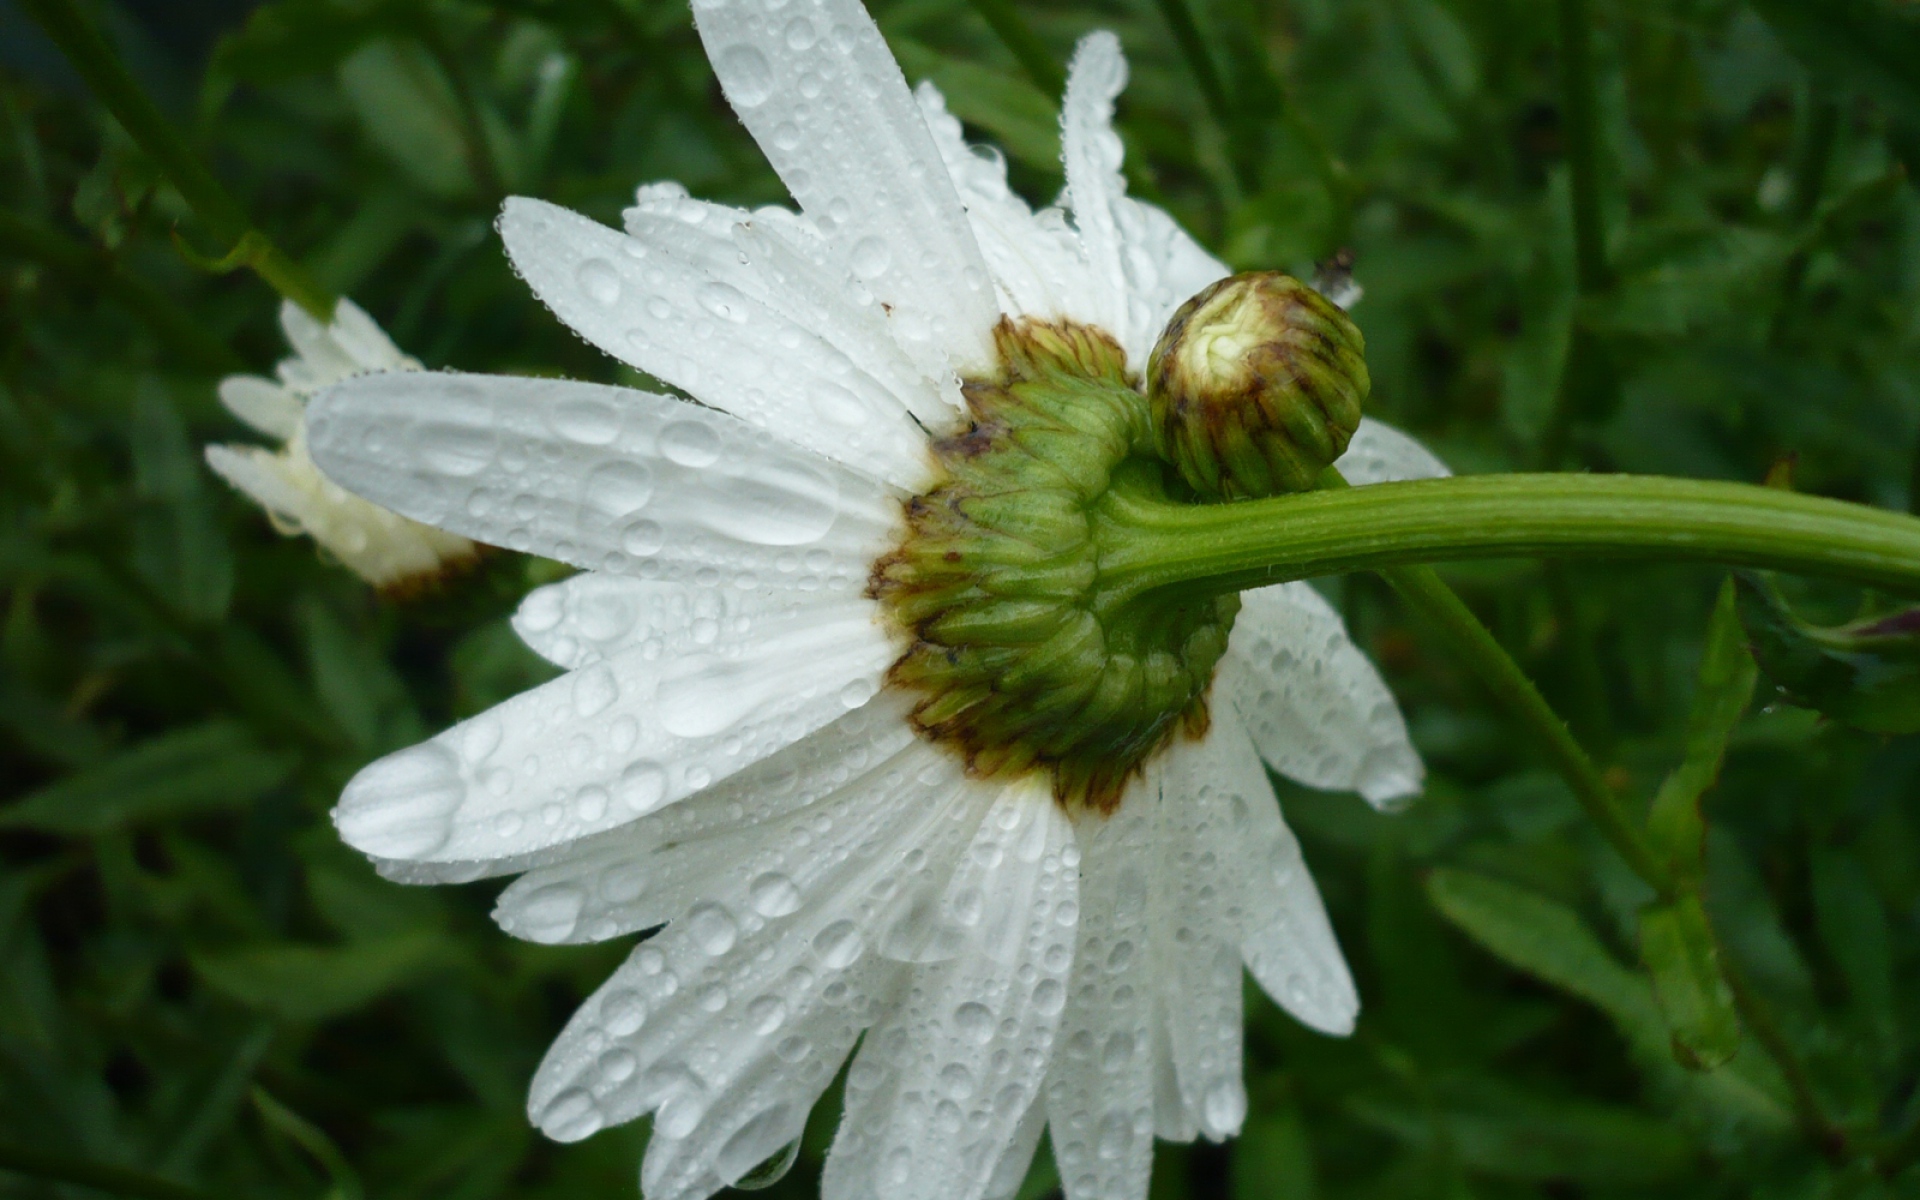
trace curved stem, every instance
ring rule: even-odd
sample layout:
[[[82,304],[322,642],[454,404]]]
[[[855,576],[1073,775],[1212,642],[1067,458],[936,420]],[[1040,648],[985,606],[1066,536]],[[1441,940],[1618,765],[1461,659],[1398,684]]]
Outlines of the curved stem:
[[[1489,557],[1633,557],[1712,562],[1839,578],[1904,594],[1920,594],[1920,518],[1844,502],[1742,484],[1627,475],[1517,474],[1426,480],[1306,493],[1231,504],[1187,504],[1168,500],[1149,467],[1117,480],[1096,512],[1102,581],[1124,594],[1179,584],[1219,592],[1360,569]]]
[[[1436,625],[1470,669],[1507,713],[1537,736],[1548,757],[1597,827],[1639,876],[1660,894],[1668,893],[1672,880],[1634,823],[1630,820],[1595,764],[1524,672],[1451,588],[1430,567],[1416,566],[1385,569],[1380,573],[1407,604]]]
[[[71,0],[22,0],[22,6],[61,50],[98,99],[168,179],[214,236],[220,239],[219,255],[246,245],[252,250],[239,265],[249,266],[274,289],[325,324],[332,321],[335,299],[310,273],[252,225],[245,212],[208,169],[126,69],[106,39]]]

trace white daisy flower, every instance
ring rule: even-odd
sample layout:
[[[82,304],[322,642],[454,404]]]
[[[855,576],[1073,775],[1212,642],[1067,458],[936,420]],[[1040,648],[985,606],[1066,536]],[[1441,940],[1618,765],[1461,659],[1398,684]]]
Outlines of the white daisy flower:
[[[204,450],[209,467],[265,509],[275,529],[286,536],[310,535],[323,549],[376,587],[402,589],[438,576],[473,559],[478,550],[470,539],[403,518],[346,491],[319,472],[308,451],[304,421],[306,402],[319,391],[363,372],[420,371],[421,363],[401,353],[380,327],[351,300],[341,299],[331,325],[324,326],[290,300],[282,304],[281,323],[295,354],[278,364],[278,380],[238,375],[223,380],[218,391],[224,407],[248,426],[283,443],[278,451],[251,445],[211,445]]]
[[[783,1154],[850,1053],[845,1116],[827,1162],[823,1193],[834,1200],[1009,1196],[1047,1126],[1069,1198],[1145,1196],[1154,1138],[1231,1137],[1243,1122],[1241,967],[1309,1027],[1344,1035],[1358,1008],[1353,984],[1264,769],[1385,803],[1417,792],[1423,773],[1391,695],[1328,605],[1304,582],[1101,617],[1089,613],[1089,495],[1145,440],[1137,380],[1161,325],[1185,298],[1226,272],[1165,214],[1126,197],[1110,115],[1126,73],[1116,38],[1094,33],[1075,54],[1062,118],[1068,188],[1061,207],[1035,213],[1009,191],[998,155],[969,147],[932,87],[910,93],[874,24],[855,0],[701,0],[695,16],[727,95],[799,203],[799,211],[726,209],[664,184],[642,188],[621,233],[537,200],[509,200],[499,227],[518,271],[560,318],[601,349],[701,401],[567,381],[433,374],[367,376],[324,394],[310,418],[317,461],[338,481],[415,519],[578,565],[584,573],[529,595],[514,622],[527,643],[570,674],[363,770],[334,811],[341,834],[396,880],[427,884],[517,873],[495,915],[509,933],[546,943],[585,943],[656,929],[567,1025],[532,1083],[531,1118],[561,1141],[652,1113],[642,1186],[652,1200],[703,1198]],[[1338,465],[1355,484],[1445,472],[1406,436],[1369,421]]]

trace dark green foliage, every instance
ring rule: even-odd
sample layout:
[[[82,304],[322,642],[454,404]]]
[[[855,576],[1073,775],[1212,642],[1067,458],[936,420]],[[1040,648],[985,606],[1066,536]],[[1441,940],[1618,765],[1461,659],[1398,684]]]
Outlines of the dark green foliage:
[[[552,567],[502,553],[434,593],[384,600],[268,524],[200,465],[200,444],[249,437],[213,399],[221,369],[267,370],[285,351],[258,279],[198,273],[174,246],[226,252],[15,11],[0,7],[0,1142],[134,1195],[462,1199],[632,1196],[644,1128],[559,1148],[528,1131],[524,1088],[547,1041],[625,950],[518,944],[486,920],[494,885],[415,890],[384,883],[338,842],[324,814],[358,765],[547,677],[503,618]],[[910,78],[933,77],[977,137],[1003,145],[1017,186],[1043,202],[1061,186],[1048,72],[1088,28],[1118,30],[1135,69],[1120,111],[1135,192],[1161,202],[1232,266],[1310,273],[1316,260],[1353,249],[1376,413],[1416,431],[1461,470],[1621,469],[1755,481],[1793,452],[1801,490],[1907,509],[1920,471],[1920,82],[1914,5],[1896,0],[1592,0],[1597,213],[1608,281],[1578,295],[1554,5],[1540,0],[1113,0],[972,5],[960,0],[877,0],[878,16]],[[1365,1007],[1354,1038],[1330,1041],[1251,1003],[1247,1133],[1230,1147],[1161,1148],[1155,1200],[1327,1197],[1883,1196],[1920,1188],[1920,743],[1744,697],[1708,568],[1510,564],[1447,573],[1592,748],[1675,873],[1703,890],[1655,897],[1602,842],[1540,758],[1372,578],[1333,584],[1357,635],[1392,679],[1433,772],[1428,796],[1400,816],[1292,788],[1283,795],[1355,969]],[[613,221],[637,183],[664,178],[739,204],[780,200],[780,186],[722,103],[682,3],[662,0],[283,0],[258,7],[137,4],[97,8],[137,73],[257,225],[429,365],[634,381],[559,325],[514,278],[489,227],[502,194],[532,193]],[[774,1196],[810,1196],[838,1107],[828,1099]],[[1811,589],[1793,603],[1832,626],[1895,603]],[[0,1197],[98,1195],[0,1168]],[[980,13],[1024,21],[1023,66]],[[1026,1196],[1057,1186],[1043,1154]]]

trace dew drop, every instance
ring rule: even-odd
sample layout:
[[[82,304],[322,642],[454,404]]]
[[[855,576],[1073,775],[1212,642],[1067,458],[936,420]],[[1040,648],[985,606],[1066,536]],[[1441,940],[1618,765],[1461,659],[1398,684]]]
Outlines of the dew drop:
[[[382,857],[398,859],[418,858],[443,846],[452,835],[453,815],[465,797],[466,789],[455,754],[438,742],[429,742],[392,754],[364,768],[348,785],[332,817],[343,838],[356,849]]]
[[[814,44],[817,39],[817,33],[811,22],[806,17],[796,17],[787,24],[784,31],[786,41],[790,48],[796,51],[806,50]]]
[[[729,1001],[729,994],[726,987],[719,983],[712,983],[701,988],[696,999],[703,1010],[710,1013],[717,1013],[725,1009]]]
[[[806,1057],[811,1051],[811,1044],[806,1038],[796,1035],[782,1040],[775,1048],[775,1054],[784,1061],[790,1064],[797,1063]]]
[[[742,108],[753,108],[765,102],[772,93],[773,75],[768,61],[758,49],[748,44],[737,44],[721,51],[715,60],[716,72],[725,84],[726,93],[732,102]]]
[[[591,258],[582,262],[576,270],[576,278],[582,290],[590,299],[603,306],[611,306],[618,302],[622,293],[621,281],[614,267],[603,259]]]
[[[1202,1112],[1208,1133],[1216,1137],[1230,1136],[1238,1131],[1245,1118],[1247,1105],[1245,1093],[1238,1080],[1231,1078],[1223,1078],[1216,1081],[1207,1089],[1202,1102]]]
[[[976,1044],[984,1045],[992,1039],[994,1023],[993,1013],[984,1005],[974,1001],[967,1001],[957,1006],[954,1015],[955,1026],[963,1036]]]
[[[723,955],[733,947],[737,939],[737,926],[733,917],[723,906],[712,902],[704,902],[690,910],[687,919],[690,934],[695,944],[709,956]]]
[[[528,940],[548,944],[564,941],[574,932],[586,898],[582,889],[573,884],[557,883],[535,889],[521,896],[502,915],[504,924],[510,933]]]
[[[749,309],[746,297],[731,285],[719,282],[711,282],[701,287],[697,295],[700,305],[708,312],[732,323],[743,324],[749,319]]]
[[[772,139],[775,146],[782,150],[790,151],[796,148],[801,142],[801,135],[797,126],[791,122],[783,122],[776,126],[772,133]]]
[[[769,918],[784,916],[796,911],[800,905],[800,896],[792,880],[785,875],[777,872],[768,872],[757,877],[750,884],[751,903],[757,912]]]
[[[638,1031],[644,1024],[647,1014],[645,1002],[638,993],[628,989],[621,989],[605,994],[600,1004],[601,1023],[608,1033],[616,1037],[627,1037]]]
[[[583,718],[590,718],[604,711],[618,699],[619,688],[610,670],[602,664],[581,670],[575,674],[572,690],[572,699],[576,714]]]
[[[664,531],[660,524],[651,520],[639,520],[626,527],[622,534],[622,548],[630,555],[645,558],[657,554],[664,546]]]
[[[614,1084],[622,1083],[631,1078],[637,1069],[639,1060],[632,1050],[621,1047],[617,1047],[604,1052],[598,1060],[597,1067],[601,1077]]]
[[[622,518],[642,508],[653,496],[653,475],[644,464],[627,461],[615,461],[598,466],[588,475],[584,488],[586,503],[608,518]]]
[[[780,998],[773,996],[761,996],[748,1005],[747,1014],[752,1028],[757,1034],[766,1035],[778,1029],[785,1021],[787,1014],[787,1006]]]
[[[575,796],[575,814],[582,822],[590,824],[599,821],[605,816],[610,797],[604,788],[590,785],[581,789]]]
[[[662,432],[659,439],[660,452],[674,462],[686,467],[697,469],[707,467],[718,459],[720,451],[718,436],[711,427],[701,422],[688,420],[671,423]]]
[[[1047,979],[1041,981],[1033,990],[1033,1005],[1036,1011],[1044,1015],[1051,1016],[1059,1014],[1065,1007],[1065,988],[1057,979]]]
[[[540,1112],[537,1123],[550,1136],[559,1141],[570,1142],[581,1140],[598,1131],[603,1126],[603,1119],[586,1090],[576,1088],[565,1090],[552,1098]]]
[[[748,1120],[726,1140],[715,1154],[713,1169],[722,1182],[743,1190],[758,1190],[771,1186],[787,1173],[798,1153],[799,1139],[795,1137],[790,1106],[785,1103],[777,1103]]]
[[[1095,1154],[1102,1160],[1113,1161],[1125,1158],[1131,1150],[1134,1138],[1133,1122],[1126,1113],[1111,1112],[1102,1120],[1099,1130]]]
[[[651,811],[662,801],[666,788],[666,772],[659,763],[642,758],[630,764],[623,770],[617,788],[621,801],[634,812],[643,814]]]
[[[864,942],[858,929],[852,920],[842,919],[824,927],[814,939],[813,945],[823,965],[832,970],[844,969],[858,959],[864,949]]]
[[[877,237],[870,236],[862,239],[854,245],[849,262],[850,268],[855,276],[862,280],[870,280],[885,273],[891,262],[890,250],[885,242]]]

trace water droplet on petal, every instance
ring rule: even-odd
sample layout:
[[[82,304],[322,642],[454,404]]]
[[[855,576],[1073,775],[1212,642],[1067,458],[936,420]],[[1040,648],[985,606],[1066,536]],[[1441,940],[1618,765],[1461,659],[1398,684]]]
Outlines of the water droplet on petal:
[[[735,288],[725,283],[713,282],[701,287],[698,293],[698,301],[705,310],[723,319],[736,324],[745,323],[749,318],[748,302],[745,296]]]
[[[992,1039],[994,1023],[993,1013],[984,1005],[971,1000],[958,1005],[954,1014],[955,1025],[962,1035],[974,1043],[984,1045]]]
[[[661,453],[674,462],[686,467],[698,469],[708,466],[718,459],[720,451],[718,436],[711,427],[701,421],[676,421],[668,426],[660,434],[659,445]]]
[[[584,719],[602,713],[618,699],[619,688],[610,670],[603,665],[597,665],[576,672],[572,689],[573,704],[576,714]]]
[[[557,883],[536,889],[522,896],[502,915],[503,923],[509,932],[530,941],[552,944],[564,941],[573,933],[586,898],[583,890],[573,884]]]
[[[806,17],[796,17],[787,24],[784,31],[786,41],[790,48],[796,51],[805,50],[814,44],[817,38],[816,29]]]
[[[619,301],[622,293],[621,281],[614,267],[603,259],[591,258],[582,262],[577,269],[576,276],[582,290],[590,299],[603,306],[611,306]]]
[[[830,969],[839,970],[851,965],[864,950],[864,942],[859,931],[852,920],[842,919],[823,928],[816,936],[813,943],[823,965]]]
[[[360,851],[386,858],[409,859],[422,857],[443,846],[452,834],[452,818],[465,796],[466,789],[455,754],[438,742],[428,742],[394,753],[366,767],[348,784],[332,817],[344,840]]]
[[[891,262],[890,249],[881,238],[871,236],[862,239],[853,247],[849,263],[850,268],[855,276],[862,280],[869,280],[885,273]]]
[[[653,496],[653,478],[647,467],[637,462],[615,461],[596,468],[588,475],[584,490],[586,501],[592,508],[610,519],[624,517],[643,507]]]
[[[770,1186],[786,1174],[793,1164],[799,1148],[790,1105],[777,1103],[749,1119],[724,1142],[714,1156],[713,1171],[723,1182],[741,1190],[759,1190]]]
[[[740,108],[753,108],[765,102],[772,93],[773,75],[768,61],[760,51],[751,45],[738,44],[722,50],[715,59],[715,67],[730,100]]]
[[[602,1025],[609,1034],[616,1037],[627,1037],[638,1031],[645,1022],[647,1011],[643,998],[636,992],[625,988],[607,993],[601,1000],[599,1011]]]
[[[773,996],[762,996],[753,1001],[748,1007],[747,1014],[752,1027],[756,1033],[763,1035],[771,1033],[783,1024],[787,1015],[787,1006],[780,998]]]
[[[784,916],[796,911],[800,905],[800,896],[792,880],[785,875],[775,872],[769,872],[756,877],[750,885],[751,902],[755,910],[762,915],[770,918]]]
[[[559,1141],[570,1142],[581,1140],[598,1131],[603,1126],[603,1119],[589,1094],[583,1089],[574,1088],[566,1090],[553,1097],[537,1116],[536,1122],[548,1135]]]
[[[1047,979],[1041,981],[1035,988],[1033,994],[1033,1007],[1041,1014],[1050,1016],[1059,1014],[1065,1007],[1065,989],[1057,979]]]
[[[643,814],[651,811],[659,804],[665,793],[667,779],[665,769],[653,760],[642,759],[629,764],[622,772],[617,788],[622,802],[634,812]]]
[[[723,955],[734,946],[737,938],[737,926],[731,914],[721,904],[705,902],[694,907],[689,913],[687,919],[690,934],[695,944],[704,952],[711,956]]]

